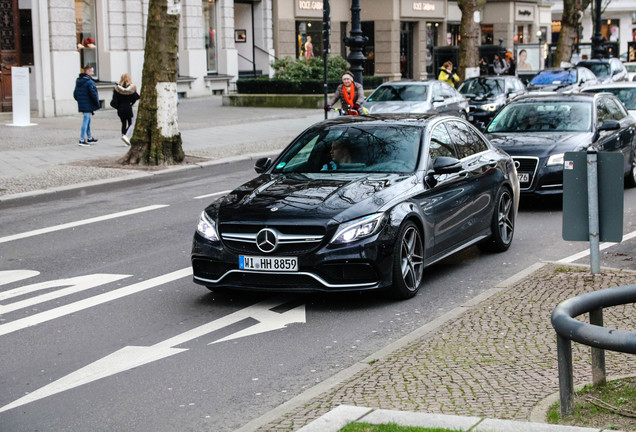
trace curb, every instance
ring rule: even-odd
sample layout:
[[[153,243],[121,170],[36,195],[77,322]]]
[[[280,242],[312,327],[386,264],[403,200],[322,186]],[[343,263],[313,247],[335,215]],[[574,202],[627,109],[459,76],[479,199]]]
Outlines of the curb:
[[[5,203],[11,201],[27,198],[39,197],[52,194],[70,191],[71,190],[120,183],[128,181],[154,177],[167,174],[171,174],[198,168],[204,168],[217,165],[227,164],[240,161],[253,160],[263,157],[268,157],[274,154],[278,154],[283,150],[281,149],[267,151],[237,156],[232,156],[220,159],[201,162],[188,165],[179,165],[169,166],[162,170],[149,172],[135,172],[116,177],[105,179],[95,180],[69,185],[14,194],[4,196],[0,196],[0,203]]]

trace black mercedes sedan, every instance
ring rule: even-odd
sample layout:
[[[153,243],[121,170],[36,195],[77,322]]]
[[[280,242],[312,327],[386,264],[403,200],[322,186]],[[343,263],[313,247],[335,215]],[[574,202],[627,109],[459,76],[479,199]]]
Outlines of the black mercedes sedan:
[[[510,154],[516,162],[522,195],[549,195],[562,194],[564,154],[567,152],[586,151],[591,145],[600,151],[619,152],[624,156],[625,184],[629,187],[636,187],[636,127],[633,119],[620,101],[614,95],[607,93],[582,93],[578,94],[527,95],[516,99],[504,107],[491,122],[486,131],[491,143]]]
[[[258,176],[212,203],[201,214],[193,241],[191,257],[194,281],[211,289],[218,287],[286,292],[341,291],[384,289],[400,300],[414,296],[422,285],[424,268],[464,248],[475,245],[486,251],[506,251],[512,242],[519,199],[519,185],[513,161],[506,153],[493,147],[484,136],[465,120],[452,116],[432,115],[385,115],[343,117],[318,123],[301,133],[275,160],[259,159],[255,166]]]
[[[527,93],[525,86],[521,80],[515,76],[480,76],[466,79],[457,90],[469,100],[470,113],[472,117],[472,122],[483,129],[488,123],[499,109],[508,102],[516,97]]]

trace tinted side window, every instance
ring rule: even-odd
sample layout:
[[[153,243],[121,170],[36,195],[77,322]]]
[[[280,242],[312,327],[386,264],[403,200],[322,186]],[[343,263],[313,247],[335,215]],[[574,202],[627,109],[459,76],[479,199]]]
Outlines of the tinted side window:
[[[609,112],[612,119],[620,121],[621,120],[628,115],[622,106],[623,105],[614,99],[606,99]]]
[[[444,156],[445,157],[450,157],[457,158],[454,146],[451,138],[444,124],[438,124],[433,128],[431,135],[430,149],[429,149],[431,165],[436,158]]]
[[[460,160],[464,158],[483,151],[487,150],[488,148],[486,144],[470,127],[463,123],[458,121],[451,121],[447,123],[457,149]]]
[[[613,119],[611,112],[608,106],[606,98],[602,98],[597,101],[597,120],[599,127],[605,120],[609,120]]]

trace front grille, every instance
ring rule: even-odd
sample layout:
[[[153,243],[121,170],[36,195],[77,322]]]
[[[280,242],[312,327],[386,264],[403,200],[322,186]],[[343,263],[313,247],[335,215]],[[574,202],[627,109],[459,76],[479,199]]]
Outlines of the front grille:
[[[532,183],[537,171],[539,158],[535,157],[530,157],[512,156],[515,163],[520,180],[520,186],[521,190],[525,190],[530,189]],[[527,181],[522,181],[525,173],[527,176]]]
[[[317,249],[323,240],[325,233],[324,227],[318,226],[288,225],[256,225],[220,224],[220,235],[226,247],[233,252],[239,254],[264,254],[257,246],[257,235],[263,228],[268,228],[277,233],[277,246],[274,250],[267,252],[283,256],[295,256],[309,253]]]

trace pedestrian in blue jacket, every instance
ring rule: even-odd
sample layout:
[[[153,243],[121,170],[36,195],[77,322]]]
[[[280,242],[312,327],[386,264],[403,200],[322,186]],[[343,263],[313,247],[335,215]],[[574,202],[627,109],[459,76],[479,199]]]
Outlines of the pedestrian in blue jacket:
[[[92,116],[96,110],[100,109],[98,94],[93,78],[94,70],[93,66],[87,65],[83,68],[84,72],[80,74],[76,81],[76,85],[73,95],[78,104],[78,111],[83,113],[83,120],[80,133],[79,146],[88,146],[99,141],[92,136],[90,125]]]

